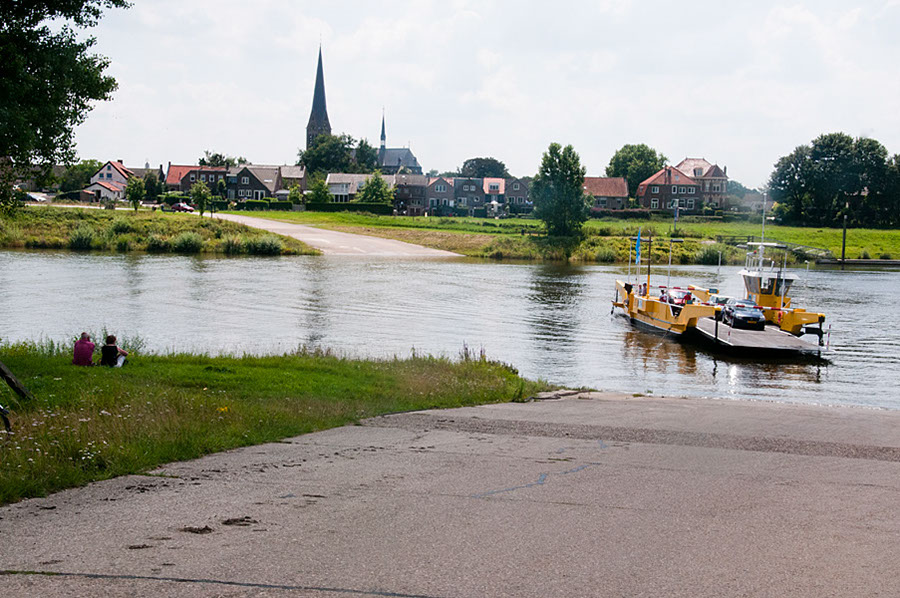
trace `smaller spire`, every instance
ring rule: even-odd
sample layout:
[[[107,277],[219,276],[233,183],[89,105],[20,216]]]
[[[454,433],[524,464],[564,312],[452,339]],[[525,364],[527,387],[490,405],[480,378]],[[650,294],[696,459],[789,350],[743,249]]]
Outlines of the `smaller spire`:
[[[384,108],[383,106],[382,122],[380,142],[380,146],[383,150],[386,146],[385,120]]]

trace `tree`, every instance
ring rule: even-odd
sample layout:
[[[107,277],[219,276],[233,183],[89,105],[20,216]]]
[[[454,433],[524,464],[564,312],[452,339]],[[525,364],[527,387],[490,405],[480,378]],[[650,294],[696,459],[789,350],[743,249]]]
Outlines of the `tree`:
[[[290,187],[288,195],[288,200],[293,204],[303,204],[303,194],[298,184],[295,184]]]
[[[355,159],[358,172],[365,173],[374,172],[378,166],[377,161],[378,157],[377,150],[369,144],[366,139],[361,139],[358,144],[355,153]]]
[[[202,217],[207,208],[211,199],[210,191],[206,183],[202,181],[197,181],[192,186],[190,192],[192,201],[198,208],[200,216]]]
[[[557,143],[551,143],[547,151],[543,154],[541,166],[531,185],[530,194],[534,202],[534,216],[544,221],[550,236],[574,236],[580,234],[583,222],[587,219],[589,211],[589,200],[583,190],[585,169],[580,163],[580,158],[570,144],[563,148]]]
[[[466,159],[459,170],[459,176],[463,177],[484,178],[488,177],[499,178],[510,178],[508,170],[503,162],[492,157],[481,158],[481,157]]]
[[[97,172],[103,164],[97,160],[88,159],[90,160],[83,160],[66,168],[59,180],[59,188],[61,192],[69,192],[82,189],[88,185],[93,174]]]
[[[74,127],[84,121],[94,101],[108,100],[116,87],[115,78],[103,74],[110,61],[89,51],[96,41],[92,36],[80,42],[71,27],[88,28],[97,23],[104,8],[126,8],[127,0],[45,0],[40,2],[3,2],[0,8],[0,147],[0,210],[11,209],[15,202],[11,189],[17,176],[30,175],[34,167],[39,167],[40,179],[46,180],[54,163],[67,164],[75,161]]]
[[[159,180],[156,173],[151,171],[146,174],[144,178],[145,198],[149,201],[154,203],[157,201],[158,197],[163,191],[162,184]]]
[[[361,186],[354,198],[353,203],[380,203],[393,204],[394,198],[394,189],[389,186],[378,170],[368,180],[365,184]]]
[[[635,197],[638,185],[643,181],[664,167],[668,160],[666,156],[645,144],[626,144],[615,153],[605,171],[606,177],[624,177],[627,182],[630,197]]]
[[[134,176],[128,179],[125,191],[126,198],[131,204],[136,212],[137,212],[141,202],[145,196],[145,189],[144,180]]]
[[[309,194],[308,201],[314,203],[328,203],[332,202],[333,197],[331,194],[324,178],[320,176],[313,176],[313,177],[309,186]]]
[[[298,152],[298,164],[304,166],[308,173],[326,174],[332,172],[350,172],[353,168],[354,163],[352,155],[354,139],[346,134],[336,135],[320,134],[307,150]]]
[[[217,181],[215,193],[221,198],[224,199],[227,194],[227,185],[224,179],[220,178]]]
[[[238,165],[249,164],[248,160],[243,157],[234,157],[216,152],[216,154],[205,149],[204,156],[199,159],[198,163],[200,166],[215,167],[221,167],[232,168]]]

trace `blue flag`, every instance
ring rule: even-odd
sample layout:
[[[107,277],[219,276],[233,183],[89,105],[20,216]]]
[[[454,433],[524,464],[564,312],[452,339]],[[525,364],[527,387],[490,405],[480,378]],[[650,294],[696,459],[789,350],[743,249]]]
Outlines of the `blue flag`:
[[[636,265],[640,265],[641,241],[641,230],[639,227],[639,231],[637,236],[635,252],[636,252],[636,256],[635,261]]]

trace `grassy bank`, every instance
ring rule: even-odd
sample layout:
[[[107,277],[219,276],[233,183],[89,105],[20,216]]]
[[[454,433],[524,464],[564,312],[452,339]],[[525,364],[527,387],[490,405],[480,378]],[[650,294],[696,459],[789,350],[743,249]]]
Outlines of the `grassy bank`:
[[[7,437],[0,426],[0,504],[124,474],[145,472],[167,462],[196,458],[207,453],[271,441],[355,422],[362,418],[398,411],[503,402],[529,396],[546,388],[546,384],[521,379],[512,368],[464,353],[458,360],[424,357],[379,361],[346,359],[326,354],[305,352],[275,357],[211,357],[196,355],[133,355],[123,369],[71,366],[71,347],[25,344],[0,346],[0,358],[34,394],[34,401],[21,401],[4,384],[0,389],[0,402],[13,412],[13,434]]]
[[[471,218],[399,217],[351,213],[265,212],[252,214],[258,217],[317,226],[334,230],[390,238],[455,252],[472,257],[548,260],[570,259],[606,263],[622,263],[628,259],[630,240],[641,228],[644,238],[651,234],[662,242],[654,250],[654,260],[668,260],[668,245],[666,240],[674,231],[670,220],[590,220],[584,225],[584,239],[573,241],[545,238],[543,224],[532,219],[508,219],[498,220]],[[723,263],[743,263],[743,251],[715,245],[716,236],[743,235],[761,235],[761,226],[756,223],[692,222],[679,222],[677,236],[685,239],[685,243],[673,245],[673,262],[682,264],[717,263],[719,250],[723,251]],[[848,233],[847,257],[900,258],[900,230],[851,229]],[[842,233],[840,229],[805,228],[770,225],[766,228],[767,238],[832,250],[836,257],[840,255]]]
[[[270,233],[235,223],[182,214],[59,208],[55,207],[28,207],[9,217],[0,216],[0,248],[70,249],[80,251],[114,251],[119,252],[142,251],[161,253],[197,253],[237,255],[276,255],[319,254],[316,250],[297,240]]]

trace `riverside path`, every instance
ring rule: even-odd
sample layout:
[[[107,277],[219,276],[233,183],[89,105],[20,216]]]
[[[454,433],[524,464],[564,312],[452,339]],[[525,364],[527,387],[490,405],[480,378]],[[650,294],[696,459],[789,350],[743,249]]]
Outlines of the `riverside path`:
[[[897,548],[900,543],[900,412],[716,400],[650,398],[598,393],[577,393],[560,399],[390,415],[339,428],[165,466],[147,475],[125,476],[0,508],[0,585],[3,597],[225,597],[412,597],[416,598],[654,596],[708,598],[759,596],[900,596]]]
[[[425,247],[395,240],[328,230],[310,226],[282,222],[242,215],[226,214],[215,214],[216,218],[227,220],[297,239],[321,251],[327,255],[343,255],[426,258],[431,257],[459,257],[459,254]]]

